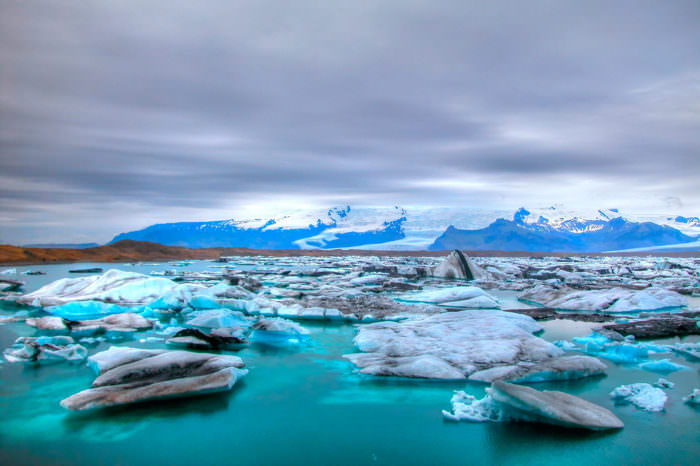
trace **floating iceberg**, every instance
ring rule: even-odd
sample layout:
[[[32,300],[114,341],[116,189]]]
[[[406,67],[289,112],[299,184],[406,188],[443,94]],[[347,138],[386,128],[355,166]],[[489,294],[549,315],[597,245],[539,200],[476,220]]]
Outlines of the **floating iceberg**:
[[[672,388],[676,385],[672,382],[671,382],[664,378],[659,378],[655,384],[653,385],[659,388]]]
[[[433,269],[431,275],[437,277],[452,279],[458,279],[475,280],[486,278],[487,274],[483,269],[475,265],[467,255],[458,250],[453,250],[447,257],[447,258]]]
[[[150,329],[154,327],[154,322],[138,314],[127,312],[125,313],[109,315],[98,319],[90,320],[71,321],[59,317],[51,316],[27,319],[26,323],[31,326],[46,332],[70,332],[73,336],[80,337],[89,337],[99,335],[104,335],[109,338],[116,339],[130,337],[137,331]]]
[[[607,368],[605,364],[594,357],[578,355],[576,356],[563,356],[536,363],[528,363],[524,362],[509,366],[499,366],[474,373],[469,376],[469,380],[485,382],[493,382],[499,380],[512,381],[518,383],[529,383],[579,379],[604,374]]]
[[[689,395],[683,398],[683,401],[688,404],[696,406],[700,406],[700,389],[695,388],[692,391]]]
[[[643,410],[653,412],[657,412],[662,411],[667,400],[667,395],[660,388],[656,388],[647,383],[637,383],[628,385],[622,385],[614,389],[609,395],[616,400],[631,403]]]
[[[45,307],[59,305],[79,301],[98,301],[126,305],[136,305],[149,303],[181,286],[169,279],[151,276],[133,272],[127,272],[115,269],[111,269],[103,274],[61,279],[51,283],[31,293],[19,297],[17,301],[23,304]]]
[[[169,345],[195,349],[236,349],[247,343],[241,328],[216,328],[207,333],[202,330],[191,328],[181,329],[175,333],[173,337],[169,338],[166,342]]]
[[[445,418],[456,421],[463,420],[474,422],[496,421],[519,421],[545,423],[570,428],[580,428],[592,430],[622,429],[625,425],[609,410],[575,396],[557,391],[538,391],[528,387],[501,382],[496,382],[487,390],[487,394],[481,401],[463,392],[456,392],[452,399],[452,412],[442,411]]]
[[[547,285],[539,285],[519,295],[519,299],[536,303],[545,306],[563,310],[580,311],[600,311],[608,313],[620,313],[640,311],[652,311],[662,309],[687,306],[687,299],[682,295],[676,292],[662,288],[652,287],[640,290],[616,287],[611,289],[581,291],[565,287],[554,287]]]
[[[464,379],[474,372],[498,366],[513,365],[519,362],[539,362],[563,355],[563,351],[554,345],[532,334],[542,329],[531,317],[500,311],[486,312],[470,310],[444,313],[398,322],[380,322],[361,326],[353,342],[361,352],[343,356],[361,369],[361,373],[375,375],[445,379]]]
[[[463,286],[459,287],[441,288],[414,293],[407,294],[400,297],[401,300],[410,302],[433,303],[449,307],[480,308],[491,308],[496,309],[500,307],[497,300],[480,288],[473,286]]]
[[[664,373],[669,373],[681,370],[687,370],[689,367],[679,364],[675,363],[668,359],[658,359],[639,364],[639,367],[645,370],[650,371]]]
[[[45,311],[51,315],[74,321],[86,319],[94,319],[109,315],[130,312],[140,312],[143,308],[134,308],[122,306],[115,304],[110,304],[99,301],[77,301],[46,308]]]
[[[264,318],[255,323],[252,327],[251,341],[255,343],[272,346],[282,346],[295,345],[308,342],[310,333],[307,329],[292,321],[281,318]]]
[[[21,337],[16,340],[14,345],[4,351],[4,356],[7,361],[13,363],[20,362],[38,364],[45,364],[69,361],[70,362],[79,362],[84,360],[89,352],[82,346],[74,343],[72,337],[62,336],[55,337]]]
[[[226,309],[220,308],[202,311],[198,311],[192,314],[194,316],[185,322],[187,325],[195,327],[214,329],[214,328],[251,327],[251,323],[242,313]]]
[[[99,375],[92,384],[92,388],[77,393],[61,401],[61,406],[71,410],[84,410],[177,397],[206,394],[230,390],[239,378],[247,373],[242,360],[237,357],[203,353],[194,353],[183,351],[151,351],[128,348],[117,349],[111,348],[106,355],[99,353],[91,358],[91,366],[99,371]]]

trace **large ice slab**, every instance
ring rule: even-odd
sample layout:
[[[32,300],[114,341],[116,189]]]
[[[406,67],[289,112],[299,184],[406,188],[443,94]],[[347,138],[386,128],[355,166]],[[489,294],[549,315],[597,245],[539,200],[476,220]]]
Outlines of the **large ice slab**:
[[[519,299],[558,309],[576,311],[603,311],[607,313],[619,313],[641,311],[652,311],[662,309],[687,306],[687,299],[682,295],[674,291],[658,287],[653,287],[640,290],[617,287],[599,290],[576,290],[566,287],[556,287],[548,285],[539,285],[519,295]]]
[[[97,366],[100,373],[93,383],[93,388],[79,392],[61,401],[63,407],[73,410],[85,410],[176,397],[198,395],[230,390],[239,378],[247,373],[242,360],[235,356],[228,356],[205,353],[195,353],[184,351],[173,351],[153,352],[130,348],[119,350],[110,349],[107,355],[97,354],[91,360],[93,367]]]
[[[150,303],[166,293],[170,293],[180,285],[168,279],[161,277],[154,277],[138,273],[111,269],[103,274],[61,279],[53,282],[31,293],[22,296],[16,300],[24,304],[44,307],[60,305],[77,301],[99,301],[130,305]]]
[[[484,398],[480,400],[463,392],[456,392],[452,399],[452,412],[442,411],[445,418],[456,421],[465,420],[474,422],[495,421],[521,421],[545,423],[570,428],[597,430],[619,429],[624,427],[623,422],[607,409],[578,397],[560,391],[538,391],[528,387],[502,382],[494,382]]]
[[[563,355],[563,351],[554,345],[532,334],[542,329],[531,317],[500,311],[484,311],[468,310],[464,311],[444,313],[402,322],[381,322],[361,326],[353,342],[361,352],[343,356],[360,368],[361,373],[376,375],[443,379],[462,379],[477,371],[497,366],[512,365],[522,361],[533,362],[543,361]]]

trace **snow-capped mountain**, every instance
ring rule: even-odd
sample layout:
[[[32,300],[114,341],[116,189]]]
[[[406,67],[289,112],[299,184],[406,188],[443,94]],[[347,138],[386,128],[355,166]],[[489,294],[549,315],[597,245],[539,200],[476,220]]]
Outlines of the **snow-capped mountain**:
[[[429,250],[463,249],[474,250],[535,251],[546,252],[600,252],[632,249],[647,250],[655,247],[693,243],[698,237],[688,235],[671,226],[652,222],[638,222],[623,218],[617,209],[599,210],[587,217],[577,216],[568,217],[553,207],[544,212],[533,213],[524,208],[519,209],[514,215],[512,220],[498,219],[485,228],[466,230],[451,226],[430,245]]]
[[[349,206],[332,208],[324,211],[311,210],[307,211],[300,210],[289,214],[272,218],[235,219],[205,222],[188,222],[157,224],[141,230],[118,234],[111,242],[127,239],[156,242],[164,245],[181,246],[196,248],[205,247],[244,247],[264,249],[345,248],[395,241],[404,238],[402,226],[406,219],[406,211],[398,207],[386,209],[366,208],[353,209]]]
[[[571,211],[559,205],[533,209],[522,208],[513,213],[474,208],[438,208],[414,207],[406,209],[396,206],[389,208],[344,206],[320,210],[298,210],[275,215],[205,222],[188,222],[159,224],[116,236],[112,242],[124,239],[140,240],[189,247],[214,247],[219,246],[275,249],[344,248],[396,250],[417,250],[436,249],[556,251],[594,252],[677,245],[682,249],[687,249],[700,236],[700,222],[694,217],[661,215],[649,216],[629,216],[614,208]]]

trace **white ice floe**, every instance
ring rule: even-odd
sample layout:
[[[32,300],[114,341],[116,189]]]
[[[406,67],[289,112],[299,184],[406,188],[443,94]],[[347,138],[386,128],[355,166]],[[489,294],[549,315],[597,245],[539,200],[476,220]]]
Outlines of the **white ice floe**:
[[[242,313],[235,311],[219,308],[221,309],[211,309],[202,311],[198,311],[192,314],[192,318],[185,322],[190,326],[204,328],[220,328],[243,327],[249,327],[251,323]]]
[[[650,311],[687,306],[687,299],[682,295],[674,291],[656,287],[639,290],[616,287],[608,289],[596,290],[586,290],[582,291],[564,287],[554,287],[547,285],[539,285],[519,295],[519,299],[558,309],[574,311],[601,311],[611,313],[620,313],[640,311]]]
[[[443,416],[447,419],[456,421],[485,422],[519,421],[545,423],[563,427],[596,430],[619,429],[624,427],[623,423],[609,410],[578,397],[557,391],[538,391],[528,387],[496,381],[487,392],[486,396],[479,400],[463,392],[456,391],[451,400],[453,412],[443,411]]]
[[[538,362],[563,355],[563,351],[554,345],[532,334],[542,329],[532,318],[518,314],[499,311],[484,311],[470,310],[438,314],[400,322],[381,322],[361,326],[353,342],[361,352],[343,356],[360,368],[361,373],[375,375],[445,379],[462,379],[477,371],[497,366],[512,365],[522,361]]]
[[[668,398],[664,391],[647,383],[634,383],[636,384],[622,385],[616,388],[609,394],[613,399],[631,403],[637,407],[646,411],[655,412],[662,411]]]
[[[31,293],[21,296],[17,301],[24,304],[46,307],[59,305],[77,301],[99,301],[131,305],[145,304],[149,303],[181,286],[169,279],[113,269],[102,274],[72,278],[66,278],[55,281]]]
[[[35,364],[48,364],[68,361],[69,362],[81,362],[87,357],[88,351],[82,346],[74,343],[73,338],[66,336],[55,336],[53,337],[21,337],[16,340],[14,345],[4,351],[4,356],[7,361],[12,363],[21,362]]]
[[[498,301],[492,296],[480,288],[473,286],[459,286],[461,287],[438,288],[414,293],[410,293],[400,296],[401,300],[410,302],[433,303],[443,306],[450,307],[477,308],[489,308],[496,309],[500,308]]]

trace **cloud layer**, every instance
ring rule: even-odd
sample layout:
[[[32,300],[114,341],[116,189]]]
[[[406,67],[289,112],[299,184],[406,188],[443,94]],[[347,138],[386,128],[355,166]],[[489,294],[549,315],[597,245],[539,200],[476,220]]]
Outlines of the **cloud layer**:
[[[700,130],[700,2],[627,1],[449,2],[420,1],[320,2],[225,1],[202,4],[185,1],[54,2],[0,2],[0,242],[107,240],[115,233],[161,221],[226,218],[249,206],[328,205],[340,202],[369,205],[390,204],[509,208],[524,204],[562,202],[572,205],[617,206],[634,210],[673,208],[700,214]]]

